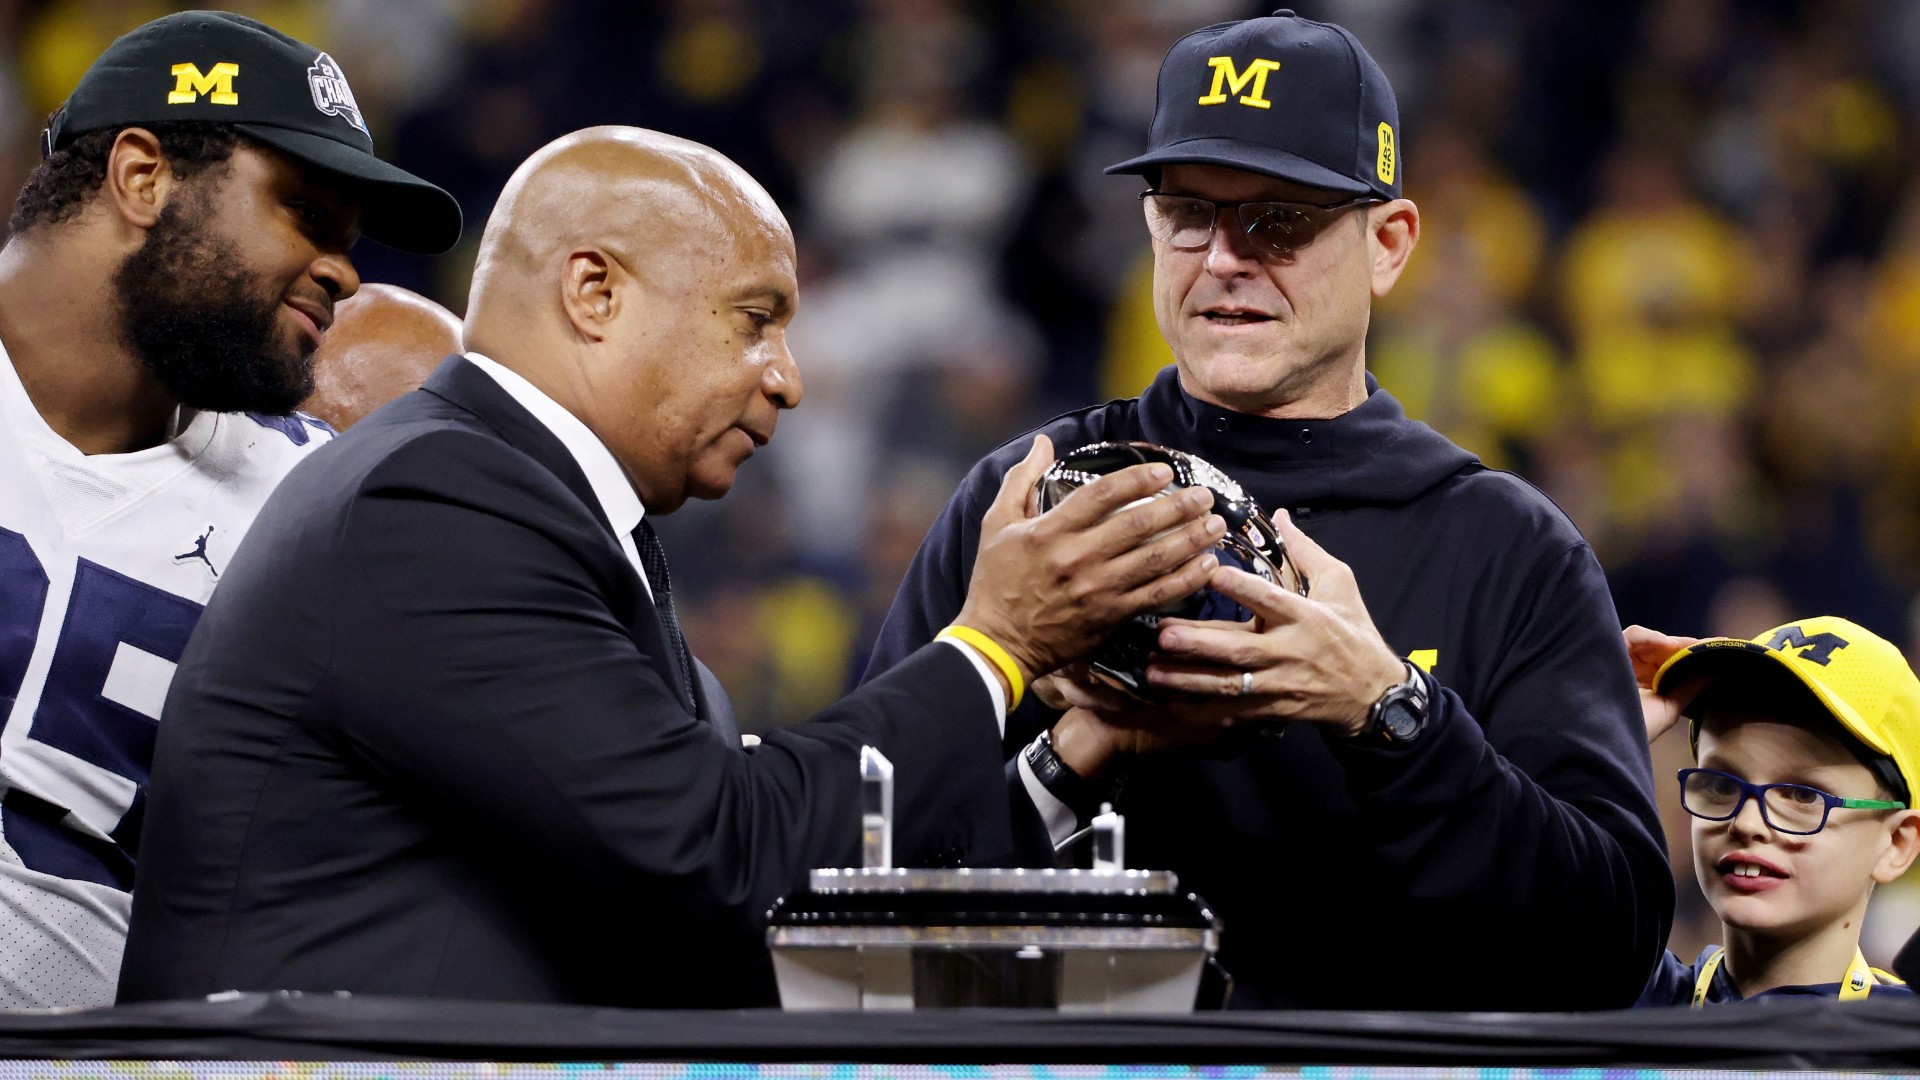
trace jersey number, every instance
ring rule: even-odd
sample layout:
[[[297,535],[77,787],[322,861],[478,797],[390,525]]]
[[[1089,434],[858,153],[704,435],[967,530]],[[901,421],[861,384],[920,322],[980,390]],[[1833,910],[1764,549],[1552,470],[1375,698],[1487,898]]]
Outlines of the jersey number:
[[[131,886],[132,857],[157,728],[156,719],[107,695],[110,677],[124,654],[151,666],[151,658],[177,664],[202,606],[84,559],[79,559],[65,617],[25,739],[11,743],[4,752],[33,758],[34,769],[13,770],[16,776],[26,772],[71,771],[69,758],[47,752],[49,747],[134,784],[135,800],[115,822],[90,822],[117,840],[116,844],[64,826],[66,809],[16,788],[7,792],[0,820],[7,841],[29,868],[65,878],[93,881],[123,889]],[[11,715],[38,638],[50,580],[23,536],[0,527],[0,725]]]

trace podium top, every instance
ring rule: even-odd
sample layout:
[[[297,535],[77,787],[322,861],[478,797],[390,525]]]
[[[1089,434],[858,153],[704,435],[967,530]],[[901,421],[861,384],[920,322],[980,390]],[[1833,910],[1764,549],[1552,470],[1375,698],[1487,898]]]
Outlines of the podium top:
[[[1175,895],[1178,891],[1178,876],[1169,871],[999,868],[917,869],[822,868],[813,870],[808,881],[813,894],[898,893],[968,893],[1110,895]]]

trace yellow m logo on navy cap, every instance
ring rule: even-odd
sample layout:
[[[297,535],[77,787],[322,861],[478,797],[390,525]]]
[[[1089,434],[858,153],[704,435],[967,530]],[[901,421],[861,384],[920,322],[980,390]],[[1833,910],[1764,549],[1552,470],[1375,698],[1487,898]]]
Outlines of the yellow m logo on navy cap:
[[[1284,8],[1271,16],[1211,26],[1187,35],[1174,45],[1163,62],[1147,152],[1105,169],[1109,173],[1156,174],[1162,165],[1184,163],[1212,164],[1248,170],[1351,196],[1400,197],[1403,172],[1397,143],[1398,115],[1393,89],[1382,71],[1352,34],[1338,25],[1305,19]]]

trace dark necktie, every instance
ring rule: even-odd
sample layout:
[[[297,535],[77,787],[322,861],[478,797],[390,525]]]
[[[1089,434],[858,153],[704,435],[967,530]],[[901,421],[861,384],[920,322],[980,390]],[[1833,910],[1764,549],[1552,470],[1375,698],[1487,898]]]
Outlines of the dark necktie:
[[[634,532],[637,549],[652,592],[654,603],[663,624],[685,699],[690,708],[697,708],[693,677],[693,663],[672,603],[670,578],[665,553],[649,521],[643,519]]]

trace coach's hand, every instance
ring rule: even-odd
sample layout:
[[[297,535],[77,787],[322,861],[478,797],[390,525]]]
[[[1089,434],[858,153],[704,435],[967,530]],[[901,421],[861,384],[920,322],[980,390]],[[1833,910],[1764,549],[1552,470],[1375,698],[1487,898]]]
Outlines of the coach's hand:
[[[1220,517],[1210,514],[1211,493],[1198,487],[1155,498],[1172,480],[1172,469],[1160,463],[1135,466],[1100,478],[1074,491],[1049,513],[1039,514],[1031,499],[1032,488],[1053,460],[1051,441],[1038,435],[1028,456],[1006,474],[997,497],[982,519],[980,541],[968,594],[956,622],[984,633],[1006,649],[1029,681],[1085,654],[1128,617],[1166,605],[1203,587],[1219,562],[1210,549],[1227,528]]]
[[[1696,678],[1669,689],[1666,694],[1656,694],[1652,689],[1654,677],[1662,665],[1674,654],[1701,639],[1668,635],[1636,624],[1625,629],[1623,633],[1638,688],[1648,742],[1653,742],[1676,724],[1682,712],[1698,694],[1708,680]]]
[[[1149,681],[1160,690],[1212,697],[1235,712],[1235,721],[1305,721],[1325,724],[1343,735],[1363,732],[1371,706],[1387,689],[1407,678],[1406,666],[1384,641],[1367,612],[1350,568],[1320,548],[1279,511],[1273,517],[1291,558],[1313,585],[1312,597],[1302,597],[1240,570],[1222,567],[1212,575],[1211,585],[1257,615],[1258,629],[1234,629],[1169,620],[1160,630],[1160,656],[1149,668]]]
[[[1177,747],[1203,745],[1215,740],[1231,725],[1234,709],[1217,700],[1180,697],[1164,702],[1145,702],[1095,680],[1083,665],[1074,664],[1036,682],[1034,692],[1045,704],[1064,712],[1051,730],[1054,751],[1077,775],[1091,779],[1103,774],[1118,757],[1154,753]]]

